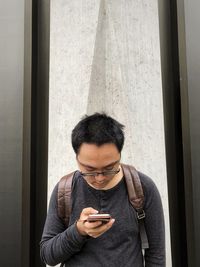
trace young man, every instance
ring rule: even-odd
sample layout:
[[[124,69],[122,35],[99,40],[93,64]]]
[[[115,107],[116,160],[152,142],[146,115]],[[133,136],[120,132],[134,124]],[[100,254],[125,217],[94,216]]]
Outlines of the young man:
[[[58,207],[57,198],[58,186],[57,184],[52,194],[47,217],[41,242],[41,256],[44,262],[52,266],[65,262],[64,266],[83,267],[93,266],[96,267],[114,267],[118,266],[131,267],[140,267],[144,266],[149,267],[165,266],[165,251],[164,222],[162,206],[160,196],[156,187],[152,180],[142,173],[139,174],[145,197],[144,209],[145,211],[145,228],[148,236],[149,248],[144,251],[144,258],[141,247],[141,242],[136,211],[129,201],[124,175],[120,163],[121,152],[123,147],[124,141],[123,125],[105,114],[94,113],[96,114],[84,117],[76,126],[72,132],[72,145],[76,154],[76,158],[79,170],[75,174],[73,178],[71,193],[71,214],[68,227],[66,229],[65,225],[58,215]],[[111,214],[111,218],[106,224],[100,221],[88,222],[88,215],[98,213],[107,213]]]

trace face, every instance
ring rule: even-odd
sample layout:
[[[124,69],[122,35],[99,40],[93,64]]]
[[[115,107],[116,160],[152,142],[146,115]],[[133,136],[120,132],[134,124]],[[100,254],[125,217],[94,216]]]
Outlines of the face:
[[[120,154],[116,146],[116,145],[110,143],[99,146],[92,144],[83,143],[80,148],[79,152],[77,155],[77,160],[80,171],[84,174],[83,176],[87,183],[93,187],[97,189],[108,189],[113,187],[122,177],[121,169],[119,164],[120,158]]]

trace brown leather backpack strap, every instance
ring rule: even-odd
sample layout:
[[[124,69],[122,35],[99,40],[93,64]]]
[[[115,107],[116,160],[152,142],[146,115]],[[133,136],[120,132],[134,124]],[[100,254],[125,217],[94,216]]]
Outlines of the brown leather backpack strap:
[[[144,204],[144,194],[139,175],[136,169],[132,166],[124,164],[121,164],[121,165],[124,175],[127,187],[128,194],[130,202],[135,209],[137,213],[137,217],[139,225],[140,234],[141,240],[141,244],[143,249],[149,248],[149,245],[147,236],[144,223],[145,216],[145,212],[143,208]]]
[[[58,200],[57,198],[58,204],[58,215],[64,222],[66,227],[68,226],[70,214],[71,214],[71,206],[70,202],[71,196],[71,189],[72,181],[74,174],[74,172],[71,173],[61,178],[58,185]]]
[[[123,164],[121,164],[122,169],[124,174],[128,192],[129,198],[130,201],[134,208],[138,210],[143,208],[144,200],[144,195],[143,190],[140,179],[138,173],[134,167],[129,165]]]

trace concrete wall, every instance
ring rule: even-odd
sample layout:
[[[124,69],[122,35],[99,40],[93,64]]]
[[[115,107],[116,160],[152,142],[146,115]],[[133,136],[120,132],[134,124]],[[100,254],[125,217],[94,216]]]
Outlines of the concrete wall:
[[[164,139],[163,112],[160,57],[157,1],[142,0],[101,0],[76,0],[72,1],[66,0],[53,0],[51,4],[50,66],[50,95],[49,118],[49,195],[60,177],[68,172],[77,168],[74,154],[71,147],[70,140],[71,131],[79,119],[86,113],[90,114],[96,111],[106,111],[126,126],[126,141],[122,156],[122,161],[134,165],[140,170],[153,178],[160,191],[164,207],[166,227],[167,267],[171,266],[167,186]]]

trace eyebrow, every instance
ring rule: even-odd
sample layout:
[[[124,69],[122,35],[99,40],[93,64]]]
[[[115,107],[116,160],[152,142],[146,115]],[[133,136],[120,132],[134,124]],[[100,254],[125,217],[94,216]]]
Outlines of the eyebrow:
[[[110,163],[107,165],[101,168],[103,169],[111,166],[116,164],[116,163],[120,161],[118,159],[117,161]],[[96,169],[95,167],[85,164],[82,163],[78,160],[79,163],[83,166],[87,168]]]

